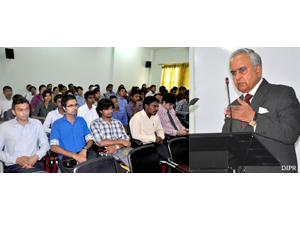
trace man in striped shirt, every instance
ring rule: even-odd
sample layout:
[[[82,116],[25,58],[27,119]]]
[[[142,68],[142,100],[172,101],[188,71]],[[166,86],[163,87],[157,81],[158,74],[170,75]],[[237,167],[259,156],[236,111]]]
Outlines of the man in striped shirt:
[[[176,99],[175,95],[171,94],[165,94],[163,97],[162,101],[162,105],[160,105],[158,113],[158,115],[160,119],[165,134],[172,137],[180,136],[184,136],[188,135],[188,129],[185,128],[180,122],[177,116],[173,107],[174,107],[176,100]]]

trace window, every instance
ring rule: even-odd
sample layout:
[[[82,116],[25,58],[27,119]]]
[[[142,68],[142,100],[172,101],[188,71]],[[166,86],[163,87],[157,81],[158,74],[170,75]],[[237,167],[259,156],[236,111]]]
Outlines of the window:
[[[174,86],[178,87],[183,86],[189,89],[189,64],[187,63],[183,63],[181,64],[167,64],[162,66],[162,75],[161,84],[163,85],[169,90]]]

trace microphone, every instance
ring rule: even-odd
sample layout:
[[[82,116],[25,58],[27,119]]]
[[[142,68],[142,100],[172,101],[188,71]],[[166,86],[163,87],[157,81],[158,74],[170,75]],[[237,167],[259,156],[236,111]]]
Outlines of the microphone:
[[[188,106],[196,105],[194,104],[200,99],[198,98],[194,98],[189,102]]]
[[[229,85],[229,78],[227,77],[226,76],[225,81],[227,89],[227,93],[229,106],[230,114],[230,133],[232,133],[232,111],[230,98]]]

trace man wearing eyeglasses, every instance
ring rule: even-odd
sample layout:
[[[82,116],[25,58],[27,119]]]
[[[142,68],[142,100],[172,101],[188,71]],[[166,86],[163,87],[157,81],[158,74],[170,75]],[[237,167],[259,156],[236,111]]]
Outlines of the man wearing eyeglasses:
[[[92,147],[93,143],[93,139],[85,120],[81,117],[77,116],[77,112],[78,106],[75,96],[71,95],[67,95],[62,97],[62,106],[65,112],[65,116],[55,121],[51,130],[50,139],[51,151],[59,154],[59,159],[73,159],[78,163],[82,163],[87,161],[87,151]],[[67,171],[61,166],[60,164],[61,171]]]
[[[297,142],[300,132],[300,106],[294,90],[290,87],[282,85],[276,85],[268,83],[262,76],[262,63],[261,58],[256,52],[251,49],[243,48],[245,49],[239,49],[232,53],[230,60],[230,70],[235,87],[243,94],[231,104],[231,112],[228,106],[225,110],[225,122],[223,129],[223,133],[236,132],[254,132],[260,136],[256,136],[260,141],[281,164],[281,166],[268,171],[281,172],[297,172],[297,161],[295,149],[295,143]],[[263,170],[254,169],[255,173]],[[292,169],[285,169],[289,167]]]

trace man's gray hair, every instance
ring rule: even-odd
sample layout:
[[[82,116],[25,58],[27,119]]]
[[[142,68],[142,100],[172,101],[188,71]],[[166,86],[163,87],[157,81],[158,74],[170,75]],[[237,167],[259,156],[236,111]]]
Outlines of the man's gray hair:
[[[239,49],[233,52],[230,57],[230,61],[233,60],[231,59],[237,55],[241,54],[245,54],[249,55],[251,62],[254,67],[257,65],[262,65],[262,61],[260,56],[253,50],[249,48],[243,48]]]

